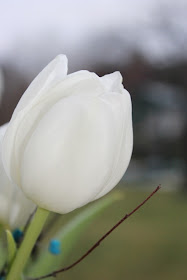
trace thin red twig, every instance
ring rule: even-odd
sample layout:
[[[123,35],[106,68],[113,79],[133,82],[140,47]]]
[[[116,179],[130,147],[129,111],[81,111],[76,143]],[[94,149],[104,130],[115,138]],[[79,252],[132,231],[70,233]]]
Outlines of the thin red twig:
[[[160,184],[148,197],[133,210],[128,214],[127,214],[117,223],[104,235],[90,248],[87,252],[76,261],[70,265],[68,266],[52,272],[43,276],[41,276],[37,278],[28,278],[31,280],[39,280],[44,279],[50,277],[55,277],[60,273],[69,270],[75,266],[88,256],[92,251],[96,249],[104,239],[108,236],[123,222],[129,217],[133,214],[149,200],[161,187]]]

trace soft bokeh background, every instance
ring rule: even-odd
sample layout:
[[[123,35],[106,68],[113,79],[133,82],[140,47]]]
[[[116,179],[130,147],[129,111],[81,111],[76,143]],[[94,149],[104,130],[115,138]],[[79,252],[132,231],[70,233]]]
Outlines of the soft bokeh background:
[[[134,136],[134,148],[133,157],[128,170],[119,186],[125,193],[124,200],[107,211],[85,234],[80,242],[72,253],[72,260],[87,248],[125,212],[131,209],[146,195],[146,191],[152,189],[161,182],[164,191],[138,214],[115,232],[108,241],[83,263],[73,271],[66,274],[59,279],[123,279],[161,279],[187,279],[187,244],[186,201],[187,179],[186,175],[187,165],[187,151],[186,147],[187,133],[186,107],[187,101],[187,80],[186,76],[187,68],[187,0],[94,0],[42,0],[22,1],[0,0],[0,94],[1,98],[0,111],[0,124],[9,121],[12,113],[21,96],[29,84],[42,68],[59,53],[67,54],[69,61],[69,72],[86,69],[102,75],[118,70],[122,73],[124,80],[124,85],[131,93],[133,104]]]

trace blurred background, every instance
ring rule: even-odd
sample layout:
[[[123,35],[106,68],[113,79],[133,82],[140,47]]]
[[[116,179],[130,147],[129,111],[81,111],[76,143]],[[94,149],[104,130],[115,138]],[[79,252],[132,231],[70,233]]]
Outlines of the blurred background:
[[[187,226],[185,213],[187,212],[186,198],[187,184],[187,151],[186,147],[187,137],[187,120],[186,116],[187,88],[187,0],[94,0],[58,0],[6,1],[0,0],[0,125],[10,120],[12,113],[22,94],[38,72],[56,56],[60,53],[66,54],[69,60],[69,73],[82,69],[93,71],[99,75],[103,75],[118,70],[122,73],[125,87],[131,94],[133,106],[134,142],[133,157],[127,172],[118,187],[125,191],[124,200],[107,211],[85,234],[73,253],[72,258],[79,255],[80,251],[87,248],[123,213],[131,209],[149,191],[161,183],[164,190],[153,202],[139,214],[116,231],[108,241],[83,263],[73,271],[68,273],[58,279],[125,279],[157,279],[164,280],[187,279]]]

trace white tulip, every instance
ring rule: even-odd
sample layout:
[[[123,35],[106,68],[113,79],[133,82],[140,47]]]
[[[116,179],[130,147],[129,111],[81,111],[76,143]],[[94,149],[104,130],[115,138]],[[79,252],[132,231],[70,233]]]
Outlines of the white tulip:
[[[129,93],[123,88],[121,73],[115,72],[100,78],[94,73],[87,71],[80,71],[67,75],[67,58],[63,55],[59,55],[35,78],[20,100],[14,112],[4,140],[4,164],[8,174],[17,185],[21,187],[26,196],[41,207],[59,213],[67,213],[105,195],[119,182],[127,168],[131,157],[133,143],[131,101]]]
[[[0,67],[0,106],[1,106],[3,94],[4,88],[4,75],[2,70]]]
[[[2,224],[13,229],[24,226],[31,213],[34,211],[35,205],[25,197],[21,190],[12,183],[7,176],[4,169],[2,162],[1,151],[2,153],[2,140],[4,135],[7,128],[7,124],[0,127],[0,224]]]

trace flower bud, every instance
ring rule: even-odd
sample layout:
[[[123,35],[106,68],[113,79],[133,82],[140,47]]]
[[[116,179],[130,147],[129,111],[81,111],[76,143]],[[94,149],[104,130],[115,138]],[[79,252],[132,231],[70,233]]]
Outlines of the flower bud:
[[[100,78],[94,73],[87,71],[80,71],[67,75],[67,58],[63,55],[59,55],[35,78],[20,100],[14,112],[4,139],[4,164],[8,174],[12,179],[23,191],[27,197],[43,208],[59,213],[67,213],[105,195],[119,182],[127,168],[131,157],[133,143],[131,103],[130,94],[123,88],[121,75],[118,71]]]
[[[0,224],[3,224],[10,227],[12,229],[13,229],[24,226],[24,225],[36,206],[30,201],[26,198],[22,192],[15,184],[10,181],[5,172],[2,161],[2,140],[4,135],[7,128],[7,124],[0,127]]]

